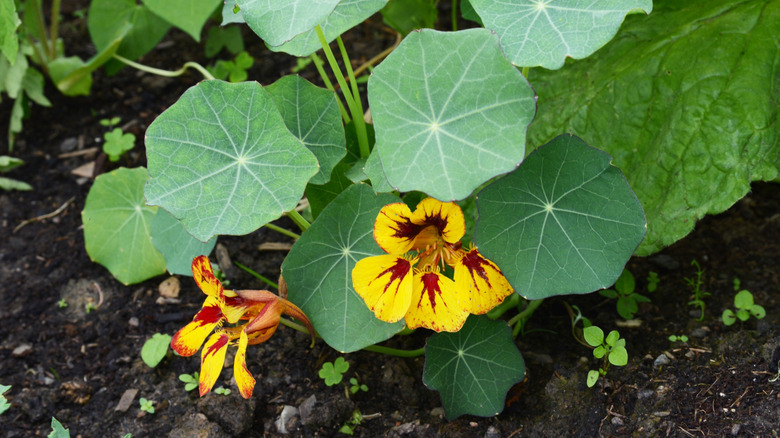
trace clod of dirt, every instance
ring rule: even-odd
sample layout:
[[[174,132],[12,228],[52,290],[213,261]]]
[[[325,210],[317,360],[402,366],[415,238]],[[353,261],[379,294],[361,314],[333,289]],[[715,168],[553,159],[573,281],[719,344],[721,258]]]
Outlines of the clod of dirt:
[[[230,438],[230,436],[226,433],[216,424],[208,420],[206,416],[200,413],[194,413],[189,415],[182,417],[178,423],[177,427],[170,432],[169,438]]]
[[[347,399],[341,394],[336,395],[328,394],[322,400],[318,400],[316,396],[312,395],[299,406],[301,423],[309,429],[313,430],[322,427],[326,428],[340,424],[348,419],[355,408],[355,404],[351,400]]]
[[[175,277],[169,277],[161,283],[158,288],[159,293],[162,297],[167,298],[178,298],[180,291],[181,287],[179,279]]]

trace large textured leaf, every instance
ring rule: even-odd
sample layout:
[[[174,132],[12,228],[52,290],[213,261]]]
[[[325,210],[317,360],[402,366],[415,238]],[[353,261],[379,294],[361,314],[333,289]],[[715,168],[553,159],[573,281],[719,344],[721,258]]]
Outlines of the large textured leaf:
[[[614,156],[614,165],[622,168],[648,215],[648,236],[636,253],[647,255],[675,242],[692,230],[696,220],[706,214],[724,211],[747,193],[751,181],[774,179],[780,167],[780,138],[778,126],[780,45],[777,38],[780,27],[780,0],[749,1],[720,0],[705,2],[656,2],[656,11],[648,17],[630,17],[615,40],[589,59],[572,63],[558,72],[535,71],[530,75],[539,97],[538,117],[529,130],[529,144],[540,145],[561,132],[571,132]]]
[[[505,321],[491,320],[484,316],[471,316],[458,333],[436,333],[427,340],[425,351],[426,355],[423,378],[425,385],[440,392],[447,418],[451,420],[465,414],[484,416],[494,416],[503,410],[505,397],[509,389],[524,378],[525,372],[524,361],[513,340],[511,330]]]
[[[180,220],[191,234],[201,241],[206,241],[216,234],[246,234],[279,217],[296,206],[308,181],[317,171],[316,158],[286,127],[278,110],[267,92],[256,81],[233,84],[220,81],[204,81],[186,91],[177,102],[157,118],[149,127],[146,134],[147,158],[151,179],[144,189],[148,204],[162,206]]]
[[[195,257],[202,255],[208,256],[216,245],[216,236],[205,243],[196,239],[186,231],[182,224],[168,212],[159,208],[157,213],[152,220],[150,230],[153,244],[158,251],[164,256],[168,272],[178,275],[192,276],[192,262]]]
[[[351,273],[358,260],[383,253],[373,239],[373,228],[376,217],[383,206],[398,201],[397,197],[387,194],[375,195],[371,188],[364,184],[355,184],[341,194],[324,209],[317,219],[295,244],[282,265],[282,274],[288,286],[288,298],[305,312],[318,332],[331,347],[341,352],[351,352],[387,339],[404,327],[403,321],[392,324],[378,320],[352,288]]]
[[[649,13],[653,8],[652,0],[503,0],[471,0],[471,4],[482,20],[486,28],[496,31],[500,38],[502,48],[512,63],[519,66],[541,66],[551,69],[561,68],[567,56],[577,59],[585,58],[608,42],[614,36],[627,13],[633,9],[640,8]]]
[[[320,24],[327,41],[331,42],[337,37],[363,21],[384,7],[388,0],[342,0],[329,16]],[[270,50],[283,52],[300,57],[306,57],[322,48],[316,30],[312,29],[298,35],[291,40],[279,46],[269,46]]]
[[[320,88],[297,76],[289,75],[266,87],[277,106],[287,127],[316,157],[320,167],[318,172],[311,180],[311,184],[323,184],[328,182],[333,168],[346,154],[346,143],[344,129],[335,94],[328,90]]]
[[[620,275],[626,262],[644,237],[646,229],[642,208],[620,170],[610,164],[611,158],[608,154],[590,147],[574,136],[563,135],[533,152],[516,171],[492,183],[479,193],[477,200],[479,216],[475,237],[479,251],[499,266],[515,290],[527,299],[537,299],[560,294],[586,293],[612,285]]]
[[[297,35],[312,29],[326,19],[340,2],[340,0],[235,0],[240,7],[247,25],[262,39],[270,46],[279,46],[292,39]]]
[[[150,224],[158,208],[144,205],[143,186],[149,176],[144,168],[127,169],[120,168],[111,172],[97,177],[87,197],[82,215],[86,251],[92,260],[104,266],[123,284],[137,283],[165,272],[165,259],[153,246],[150,233]]]
[[[401,191],[419,190],[445,202],[465,198],[478,186],[492,177],[512,170],[523,160],[526,128],[533,117],[535,108],[534,93],[523,76],[501,53],[496,36],[488,30],[478,29],[447,33],[424,29],[418,32],[412,32],[390,56],[375,69],[369,81],[368,92],[376,135],[376,144],[384,171],[390,185]]]
[[[151,12],[164,19],[171,24],[183,30],[199,43],[201,30],[209,17],[224,0],[143,0],[143,4],[147,6]]]

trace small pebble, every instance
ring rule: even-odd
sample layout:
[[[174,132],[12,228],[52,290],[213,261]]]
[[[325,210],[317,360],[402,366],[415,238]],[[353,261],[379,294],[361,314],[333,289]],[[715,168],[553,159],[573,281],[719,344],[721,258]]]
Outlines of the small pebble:
[[[22,357],[32,353],[33,350],[31,345],[27,344],[22,344],[13,349],[12,354],[13,357]]]
[[[624,425],[624,421],[619,417],[615,416],[616,417],[612,417],[611,422],[613,425],[619,427]]]
[[[660,354],[654,361],[653,365],[655,369],[656,368],[666,365],[668,365],[671,361],[668,356],[664,354]]]
[[[735,424],[731,427],[731,431],[730,432],[732,436],[738,436],[739,433],[741,429],[741,425],[739,424]]]
[[[279,433],[283,434],[287,434],[290,430],[288,428],[293,422],[295,417],[299,416],[299,411],[295,406],[285,405],[279,417],[275,422],[275,425]]]
[[[501,435],[497,428],[491,425],[488,428],[485,435],[485,438],[501,438]]]
[[[159,285],[158,290],[161,296],[165,298],[178,298],[180,291],[180,282],[178,278],[174,277],[170,277],[165,280]]]
[[[638,392],[637,398],[641,400],[642,399],[650,398],[651,397],[655,394],[653,390],[649,389],[644,390]]]
[[[64,153],[70,152],[74,150],[78,144],[78,139],[75,137],[69,137],[62,141],[60,145],[60,150],[63,154]]]
[[[445,411],[443,407],[437,407],[432,409],[431,408],[430,414],[432,417],[443,418],[444,418],[445,414]]]
[[[131,317],[128,322],[128,324],[131,328],[135,328],[139,327],[140,323],[139,319],[136,317]]]

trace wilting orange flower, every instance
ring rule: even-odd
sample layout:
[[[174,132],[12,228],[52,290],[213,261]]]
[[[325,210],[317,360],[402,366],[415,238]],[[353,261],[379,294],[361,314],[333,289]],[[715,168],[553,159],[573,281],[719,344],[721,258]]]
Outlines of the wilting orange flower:
[[[314,330],[306,315],[294,304],[268,291],[262,290],[224,290],[222,284],[214,275],[210,262],[206,256],[199,256],[193,260],[192,267],[194,278],[199,287],[207,296],[202,308],[195,316],[192,321],[174,335],[170,346],[181,356],[191,356],[203,346],[201,357],[201,370],[199,378],[199,392],[201,396],[207,394],[213,387],[223,367],[228,345],[234,344],[239,347],[234,361],[234,376],[242,397],[250,398],[256,381],[246,366],[246,346],[262,343],[271,337],[280,323],[281,315],[286,314],[302,322],[313,336]],[[234,324],[243,320],[248,322],[237,326],[223,327],[223,323]],[[206,341],[206,336],[214,332]]]
[[[389,204],[382,208],[375,222],[374,239],[387,254],[362,259],[352,268],[353,287],[379,319],[393,323],[403,318],[409,328],[425,327],[437,331],[456,332],[461,328],[469,314],[485,314],[514,291],[497,266],[473,248],[463,250],[460,240],[465,235],[465,221],[461,208],[454,203],[443,203],[431,197],[420,202],[414,212],[404,203]],[[440,272],[446,263],[454,269],[454,281]]]

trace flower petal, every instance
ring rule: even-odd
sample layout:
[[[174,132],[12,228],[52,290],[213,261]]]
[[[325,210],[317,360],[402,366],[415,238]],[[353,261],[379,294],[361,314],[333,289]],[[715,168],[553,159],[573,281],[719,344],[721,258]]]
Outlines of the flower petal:
[[[437,268],[430,270],[415,272],[413,284],[414,288],[414,300],[405,316],[407,326],[411,329],[422,327],[428,328],[438,332],[444,331],[451,332],[457,332],[464,324],[469,314],[467,310],[460,307],[455,285],[453,281],[440,273]]]
[[[248,343],[248,337],[246,332],[242,331],[239,338],[238,349],[234,362],[234,377],[240,392],[243,398],[248,399],[251,397],[256,382],[246,365],[246,351]]]
[[[452,244],[458,243],[465,234],[465,221],[463,213],[460,207],[453,202],[444,203],[433,198],[426,198],[418,204],[411,218],[412,222],[424,228],[434,227],[435,229],[445,242]],[[429,242],[421,241],[426,237],[431,238],[423,233],[418,240],[412,245],[418,249],[424,249]]]
[[[219,376],[223,367],[228,345],[229,336],[223,332],[213,333],[204,346],[201,356],[201,369],[199,379],[199,392],[201,397],[207,394],[211,390]]]
[[[171,348],[182,356],[188,357],[193,355],[201,346],[208,335],[223,319],[223,315],[220,307],[218,298],[209,296],[205,301],[201,310],[194,316],[193,321],[188,324],[177,332],[173,337],[171,343]]]
[[[471,249],[454,265],[454,280],[458,289],[464,292],[459,294],[462,306],[474,314],[482,314],[486,313],[502,302],[505,298],[513,293],[513,289],[498,267],[491,261],[485,258],[475,249]]]
[[[280,318],[283,311],[283,307],[278,297],[277,300],[267,303],[251,321],[245,325],[243,332],[250,335],[260,333],[261,340],[253,342],[253,344],[263,342],[271,337],[280,323]]]
[[[361,259],[352,270],[353,287],[358,295],[363,298],[370,310],[374,312],[376,317],[387,322],[396,322],[403,318],[411,303],[412,289],[412,262],[406,258],[393,255],[380,255]]]
[[[385,205],[380,211],[375,222],[374,229],[374,238],[377,243],[386,253],[399,255],[405,253],[411,249],[413,241],[419,232],[424,228],[411,222],[412,212],[404,202]]]
[[[193,259],[192,268],[193,276],[199,288],[207,295],[215,297],[220,297],[222,294],[222,285],[218,279],[214,275],[209,259],[205,256],[201,255]]]

